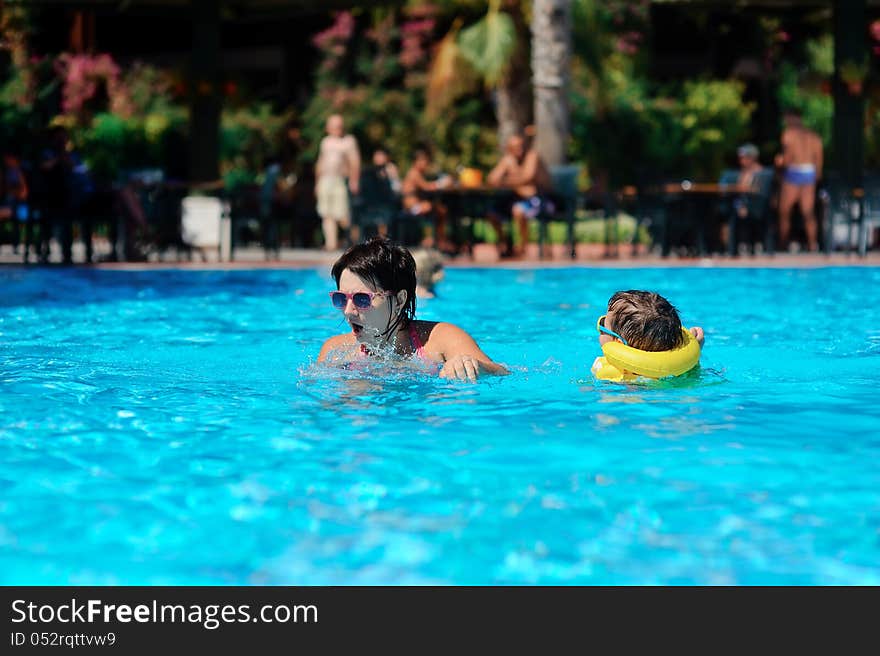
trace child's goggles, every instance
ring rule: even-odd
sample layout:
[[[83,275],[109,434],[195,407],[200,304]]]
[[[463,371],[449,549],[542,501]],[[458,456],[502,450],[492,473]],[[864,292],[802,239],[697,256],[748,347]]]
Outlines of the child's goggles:
[[[627,341],[621,336],[617,333],[605,327],[604,322],[607,315],[603,315],[598,318],[596,325],[598,332],[611,336],[621,341],[624,345],[628,345]]]

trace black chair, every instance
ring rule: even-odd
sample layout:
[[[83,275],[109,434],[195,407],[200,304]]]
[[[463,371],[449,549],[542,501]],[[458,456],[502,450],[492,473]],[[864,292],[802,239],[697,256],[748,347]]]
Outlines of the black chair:
[[[570,250],[570,257],[575,260],[576,254],[574,228],[575,214],[577,207],[578,191],[577,184],[580,171],[580,164],[550,166],[550,175],[553,187],[551,198],[553,206],[551,212],[544,209],[538,214],[539,228],[539,237],[538,242],[539,256],[542,260],[544,256],[544,245],[547,240],[548,225],[549,221],[564,221],[567,225],[567,239]]]
[[[818,196],[823,218],[823,236],[826,255],[837,249],[850,250],[859,247],[859,236],[862,231],[866,204],[863,189],[854,189],[845,183],[836,172],[826,170]]]
[[[864,195],[862,219],[859,232],[858,249],[859,254],[864,257],[868,250],[872,248],[875,240],[874,231],[880,227],[880,175],[873,173],[867,173],[864,179]]]
[[[262,185],[256,184],[245,184],[230,193],[227,199],[229,203],[231,231],[230,257],[234,260],[235,248],[244,244],[259,243],[263,249],[265,258],[269,259],[271,253],[278,257],[277,228],[273,231],[271,208],[267,208],[264,202],[264,189]]]
[[[359,194],[352,196],[352,211],[354,223],[360,228],[362,238],[368,238],[377,234],[385,227],[389,229],[391,235],[398,243],[409,245],[421,241],[421,218],[402,212],[400,197],[393,191],[389,180],[381,174],[377,167],[368,167],[361,172]]]

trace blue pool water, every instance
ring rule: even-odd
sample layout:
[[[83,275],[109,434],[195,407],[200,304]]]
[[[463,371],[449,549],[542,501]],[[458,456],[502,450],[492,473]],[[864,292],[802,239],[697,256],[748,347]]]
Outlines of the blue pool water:
[[[471,332],[492,357],[509,365],[514,374],[473,384],[451,383],[422,374],[330,371],[312,364],[323,339],[346,328],[327,299],[328,271],[140,272],[0,269],[0,583],[5,584],[595,584],[880,584],[880,309],[876,301],[880,268],[835,268],[811,270],[659,269],[601,270],[572,268],[540,270],[449,269],[439,298],[420,304],[420,318],[452,320]],[[687,325],[703,325],[708,338],[700,372],[676,381],[629,387],[593,381],[588,369],[598,351],[595,322],[612,292],[629,287],[658,290],[678,306]]]

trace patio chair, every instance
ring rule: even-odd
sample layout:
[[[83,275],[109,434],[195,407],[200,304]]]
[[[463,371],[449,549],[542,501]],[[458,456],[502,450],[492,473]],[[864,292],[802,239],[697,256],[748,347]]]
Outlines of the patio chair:
[[[859,233],[858,251],[861,256],[865,256],[868,250],[872,248],[875,242],[874,231],[880,227],[880,174],[870,173],[865,175],[863,215]]]
[[[361,174],[359,194],[352,196],[352,207],[353,221],[360,229],[362,238],[372,237],[379,233],[381,225],[389,228],[389,233],[398,243],[405,244],[419,243],[421,237],[414,233],[422,227],[420,218],[402,212],[399,196],[394,192],[387,178],[381,176],[376,168],[371,166],[364,169]]]
[[[818,191],[819,201],[823,217],[823,235],[826,255],[837,249],[850,250],[858,247],[863,224],[862,220],[867,204],[863,196],[845,184],[836,172],[826,172],[822,186]]]
[[[266,210],[263,196],[264,192],[263,186],[258,184],[245,184],[229,194],[228,198],[230,211],[231,233],[230,256],[234,260],[235,249],[243,245],[256,242],[263,248],[265,259],[269,260],[271,251],[277,258],[277,239],[273,239],[274,234],[271,227],[272,212]]]
[[[547,240],[548,225],[550,221],[565,221],[567,225],[568,244],[570,248],[570,258],[575,259],[576,255],[574,231],[574,223],[578,194],[577,183],[580,172],[580,164],[550,166],[550,172],[553,188],[551,196],[554,206],[552,212],[541,212],[537,218],[539,222],[539,237],[538,242],[539,256],[542,260],[544,256],[544,245]]]

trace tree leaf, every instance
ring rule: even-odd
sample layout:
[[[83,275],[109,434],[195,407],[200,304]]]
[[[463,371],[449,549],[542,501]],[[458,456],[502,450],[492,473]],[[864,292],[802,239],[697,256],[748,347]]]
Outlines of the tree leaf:
[[[510,15],[499,10],[493,2],[488,13],[480,21],[461,31],[458,41],[461,54],[482,77],[489,86],[494,86],[503,78],[515,49],[517,36],[514,21]]]
[[[435,118],[441,114],[455,99],[472,90],[476,86],[477,78],[476,72],[462,55],[457,40],[460,25],[460,21],[456,21],[449,33],[444,37],[439,45],[428,74],[428,81],[426,91],[426,115]]]

